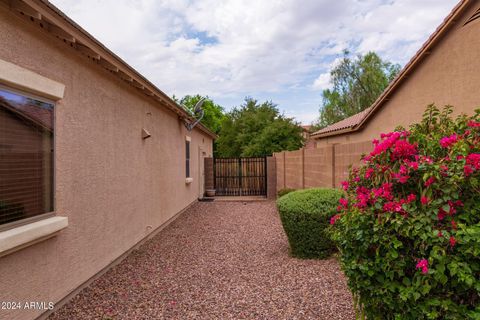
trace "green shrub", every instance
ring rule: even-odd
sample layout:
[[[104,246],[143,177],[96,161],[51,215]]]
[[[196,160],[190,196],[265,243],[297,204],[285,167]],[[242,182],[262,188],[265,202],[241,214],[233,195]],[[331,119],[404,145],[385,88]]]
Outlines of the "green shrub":
[[[277,203],[282,223],[290,245],[292,255],[301,258],[324,258],[329,256],[336,249],[328,235],[325,231],[329,224],[329,219],[335,212],[337,204],[343,193],[334,189],[307,189],[292,192],[278,199]]]
[[[350,287],[357,301],[369,319],[400,319],[404,320],[433,319],[480,319],[480,109],[473,117],[461,116],[454,120],[450,117],[452,108],[446,107],[443,112],[431,105],[424,115],[422,122],[411,127],[409,131],[398,131],[381,135],[381,140],[373,140],[374,150],[363,159],[364,163],[361,167],[352,169],[348,181],[342,183],[347,196],[340,201],[340,213],[332,217],[333,237],[340,251],[340,259]]]
[[[277,192],[277,197],[279,198],[289,193],[296,191],[296,189],[289,188],[285,188],[280,190]]]

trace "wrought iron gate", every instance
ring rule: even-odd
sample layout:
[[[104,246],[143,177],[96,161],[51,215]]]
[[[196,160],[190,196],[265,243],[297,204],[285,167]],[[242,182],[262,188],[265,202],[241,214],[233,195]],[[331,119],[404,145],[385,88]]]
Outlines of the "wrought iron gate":
[[[266,157],[260,157],[258,158],[214,158],[214,180],[216,195],[221,196],[257,196],[262,195],[266,196],[267,192],[267,172]]]

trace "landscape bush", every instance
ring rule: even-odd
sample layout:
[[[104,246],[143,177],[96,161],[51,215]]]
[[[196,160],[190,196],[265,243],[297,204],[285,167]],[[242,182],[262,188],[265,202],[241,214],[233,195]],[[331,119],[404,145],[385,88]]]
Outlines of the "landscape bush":
[[[279,198],[285,195],[294,191],[296,191],[296,189],[288,188],[283,188],[285,189],[280,189],[277,193],[277,197]]]
[[[329,256],[335,249],[335,247],[326,231],[329,226],[329,219],[335,212],[337,204],[343,193],[341,191],[333,189],[307,189],[290,192],[277,200],[277,204],[284,229],[288,238],[292,255],[301,258],[324,258]]]
[[[373,140],[374,150],[364,157],[361,167],[351,169],[348,181],[341,183],[347,195],[339,201],[339,213],[331,217],[333,239],[339,248],[341,262],[357,304],[368,319],[480,319],[480,109],[471,118],[463,115],[453,120],[451,107],[447,107],[441,112],[434,106],[428,106],[421,123],[411,126],[409,132],[401,129],[391,133],[381,135],[381,140]]]

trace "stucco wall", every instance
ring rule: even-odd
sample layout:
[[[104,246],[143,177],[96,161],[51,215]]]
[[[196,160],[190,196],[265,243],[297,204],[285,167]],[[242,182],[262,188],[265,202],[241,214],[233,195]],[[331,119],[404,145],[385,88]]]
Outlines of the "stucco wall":
[[[439,107],[446,105],[452,105],[456,114],[463,113],[472,114],[475,109],[480,107],[480,61],[479,57],[480,47],[480,18],[464,26],[464,22],[480,7],[477,1],[472,1],[472,5],[446,35],[419,64],[416,68],[383,106],[381,106],[380,111],[367,122],[363,130],[354,133],[317,139],[317,147],[329,144],[371,140],[379,135],[379,133],[393,130],[396,126],[401,125],[407,128],[412,123],[420,121],[426,106],[434,102]]]
[[[185,182],[185,143],[186,129],[173,113],[160,106],[150,99],[58,40],[40,32],[37,27],[15,17],[0,6],[0,59],[11,62],[66,85],[64,98],[56,104],[55,153],[55,202],[56,214],[69,217],[69,227],[55,237],[0,258],[0,301],[50,301],[57,302],[189,204],[197,199],[199,191],[199,149],[203,150],[206,156],[212,156],[212,139],[197,130],[187,134],[192,137],[191,148],[191,175],[195,180],[188,186]],[[33,310],[13,311],[0,310],[0,319],[31,319],[41,313]],[[142,141],[141,134],[142,127],[150,131],[151,138]]]

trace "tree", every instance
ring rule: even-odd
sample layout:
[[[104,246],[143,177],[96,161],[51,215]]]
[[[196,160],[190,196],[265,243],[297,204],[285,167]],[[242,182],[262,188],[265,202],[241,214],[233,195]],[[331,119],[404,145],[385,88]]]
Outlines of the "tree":
[[[383,60],[374,52],[369,52],[364,55],[358,55],[356,59],[351,59],[348,51],[344,51],[344,56],[340,63],[330,73],[331,77],[332,89],[323,90],[323,105],[320,110],[320,117],[315,126],[319,129],[344,119],[362,111],[369,107],[380,95],[397,74],[400,70],[400,65]]]
[[[301,147],[303,143],[302,128],[292,118],[287,118],[279,112],[278,108],[273,102],[269,101],[260,104],[255,100],[251,98],[246,98],[244,104],[228,113],[222,123],[221,128],[217,142],[217,156],[222,157],[243,157],[264,156],[284,150],[295,150]]]
[[[204,113],[201,123],[213,132],[217,134],[219,133],[221,124],[225,116],[223,107],[215,103],[207,96],[204,97],[198,94],[194,95],[187,95],[179,100],[173,95],[173,100],[182,105],[186,107],[189,111],[193,112],[195,106],[197,102],[204,98],[206,98],[202,106]]]

